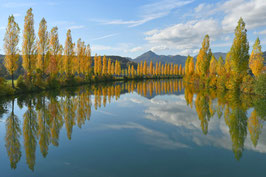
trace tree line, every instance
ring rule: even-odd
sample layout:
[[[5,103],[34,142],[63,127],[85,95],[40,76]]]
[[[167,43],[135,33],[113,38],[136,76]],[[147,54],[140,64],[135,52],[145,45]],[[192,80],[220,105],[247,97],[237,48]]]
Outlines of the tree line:
[[[67,30],[66,38],[64,46],[59,42],[58,27],[53,27],[49,33],[46,20],[43,17],[39,24],[39,28],[37,34],[35,34],[34,23],[34,16],[31,8],[27,10],[27,11],[24,21],[24,26],[22,40],[22,48],[21,52],[18,47],[19,41],[20,28],[13,15],[9,16],[4,41],[4,47],[5,55],[4,64],[12,79],[12,88],[15,88],[14,79],[14,74],[18,67],[18,63],[20,52],[22,56],[22,65],[26,75],[19,77],[17,85],[22,89],[38,87],[52,87],[57,84],[64,84],[73,83],[73,81],[80,82],[90,81],[93,79],[112,79],[113,77],[122,76],[134,78],[137,77],[149,77],[172,76],[182,75],[184,71],[181,65],[175,65],[170,63],[163,65],[160,63],[156,63],[154,68],[152,61],[149,64],[149,68],[146,61],[140,63],[136,69],[133,65],[128,65],[128,68],[122,69],[119,61],[112,62],[110,58],[108,60],[105,55],[103,57],[95,55],[92,60],[90,45],[85,43],[80,37],[76,43],[72,41],[71,29]]]
[[[257,38],[253,46],[253,49],[251,55],[249,55],[249,43],[247,39],[247,31],[245,27],[245,23],[241,17],[235,30],[235,36],[230,50],[227,54],[225,60],[221,57],[217,60],[211,52],[209,35],[206,35],[203,40],[201,48],[195,62],[193,57],[188,56],[185,65],[185,70],[186,80],[192,81],[205,87],[212,87],[221,89],[236,90],[240,90],[246,92],[253,93],[257,88],[257,93],[266,96],[266,84],[266,79],[264,67],[264,60],[259,38]],[[257,87],[253,87],[257,85]]]

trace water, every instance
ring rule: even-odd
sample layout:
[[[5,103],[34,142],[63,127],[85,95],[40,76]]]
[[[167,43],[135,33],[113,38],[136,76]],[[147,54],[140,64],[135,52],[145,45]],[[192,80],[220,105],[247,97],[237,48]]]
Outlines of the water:
[[[266,152],[265,107],[266,101],[256,96],[234,93],[227,93],[210,90],[201,90],[185,84],[180,80],[162,80],[155,81],[116,83],[71,89],[66,89],[59,92],[47,92],[19,97],[15,99],[1,100],[0,113],[0,176],[6,177],[13,176],[23,176],[27,177],[34,176],[54,177],[63,176],[90,176],[95,177],[108,176],[112,177],[159,176],[227,176],[265,176]]]

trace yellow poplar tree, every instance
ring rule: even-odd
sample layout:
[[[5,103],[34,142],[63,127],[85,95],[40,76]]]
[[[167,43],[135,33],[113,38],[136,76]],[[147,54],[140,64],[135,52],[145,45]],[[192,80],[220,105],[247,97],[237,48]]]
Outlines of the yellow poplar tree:
[[[111,59],[109,57],[108,62],[108,74],[111,75],[112,74],[111,72],[111,68],[112,62],[111,64]]]
[[[23,42],[22,45],[22,54],[23,60],[22,65],[26,72],[29,77],[30,82],[32,82],[32,75],[35,69],[36,59],[36,45],[35,41],[34,22],[34,16],[32,12],[32,8],[30,8],[27,12],[24,21]]]
[[[92,68],[91,63],[92,65],[91,54],[91,49],[89,43],[86,47],[86,55],[85,53],[87,63],[85,64],[87,65],[85,65],[87,69],[85,70],[87,71],[84,71],[88,77],[89,77],[92,71],[91,66]]]
[[[85,60],[84,62],[85,56],[85,52],[86,48],[85,47],[85,43],[81,41],[80,37],[77,42],[76,49],[76,55],[77,53],[75,67],[76,67],[76,71],[79,75],[83,73],[83,67],[85,64]]]
[[[211,52],[209,42],[209,37],[207,34],[204,38],[204,39],[202,43],[202,48],[201,48],[199,53],[197,57],[196,66],[196,73],[200,75],[201,76],[207,76],[210,62],[211,56]]]
[[[151,75],[155,74],[153,72],[153,64],[151,60],[149,70],[149,74]]]
[[[101,56],[98,56],[97,63],[98,61],[97,66],[97,73],[100,75],[102,75],[102,65]]]
[[[135,70],[133,64],[131,67],[131,74],[133,78],[135,74]]]
[[[50,73],[54,75],[58,73],[61,65],[62,65],[60,53],[60,46],[58,34],[58,28],[56,27],[54,27],[51,29],[50,36],[49,48],[50,52],[50,59],[48,68],[49,72]]]
[[[39,25],[38,37],[37,46],[38,55],[37,58],[37,68],[41,70],[43,76],[46,71],[48,66],[48,62],[49,42],[49,37],[47,29],[47,23],[45,19],[43,17]]]
[[[179,67],[179,71],[178,74],[181,75],[182,75],[182,65],[180,63]]]
[[[107,60],[105,55],[103,58],[103,67],[102,71],[103,75],[106,75],[107,73]]]
[[[210,62],[210,66],[209,70],[211,75],[216,75],[217,69],[217,61],[215,57],[213,55]]]
[[[97,73],[98,63],[98,58],[97,54],[95,54],[94,59],[94,75],[95,75],[99,74]]]
[[[19,50],[17,46],[19,41],[19,37],[20,29],[18,25],[15,21],[15,19],[13,15],[10,15],[8,19],[8,23],[4,39],[4,43],[5,59],[5,66],[7,70],[10,74],[12,78],[12,86],[14,89],[14,73],[18,68],[18,62],[17,64],[19,57]]]
[[[111,66],[111,74],[114,75],[115,73],[115,68],[114,61]]]
[[[253,48],[249,61],[249,65],[251,69],[253,74],[257,77],[259,76],[262,71],[262,70],[264,66],[263,62],[264,62],[263,54],[261,50],[261,47],[259,38],[257,38],[253,46]]]
[[[222,57],[220,56],[217,63],[217,73],[219,76],[223,75],[225,71],[224,66],[224,62]]]
[[[147,63],[145,59],[143,67],[143,75],[147,75]]]
[[[188,73],[189,71],[189,75],[193,75],[194,73],[194,59],[192,56],[189,63],[189,68]]]
[[[74,48],[74,44],[72,42],[71,30],[70,29],[67,31],[67,35],[65,43],[64,54],[64,69],[65,73],[67,76],[68,78],[71,75],[73,67]]]

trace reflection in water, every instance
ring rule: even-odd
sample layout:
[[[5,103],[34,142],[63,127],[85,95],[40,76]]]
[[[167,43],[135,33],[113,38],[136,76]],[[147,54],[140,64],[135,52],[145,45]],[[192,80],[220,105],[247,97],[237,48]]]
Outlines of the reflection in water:
[[[132,81],[126,82],[118,82],[111,85],[92,85],[90,88],[86,87],[81,87],[76,90],[64,90],[59,93],[50,92],[37,95],[34,97],[29,97],[17,98],[16,100],[19,107],[27,107],[27,111],[23,115],[23,136],[26,161],[30,169],[34,171],[36,147],[39,145],[41,154],[45,158],[48,154],[50,145],[59,146],[59,136],[63,126],[66,131],[68,140],[71,140],[74,125],[80,128],[85,124],[86,120],[90,120],[91,114],[91,106],[93,105],[96,110],[101,107],[105,107],[107,104],[119,99],[121,94],[137,92],[140,95],[149,98],[162,94],[176,94],[183,91],[183,82],[180,80],[148,80],[141,82]],[[221,92],[213,90],[200,90],[188,84],[184,84],[184,96],[188,106],[192,109],[195,107],[203,134],[207,135],[209,122],[216,114],[219,119],[223,117],[225,122],[229,129],[232,143],[232,149],[236,159],[240,159],[244,148],[244,144],[248,131],[252,142],[255,148],[256,147],[262,128],[265,117],[265,100],[249,95],[245,95],[238,93]],[[12,100],[12,110],[9,116],[6,120],[6,131],[5,144],[7,153],[9,157],[11,168],[15,169],[21,157],[21,145],[19,140],[21,135],[20,122],[14,112],[14,100]],[[247,116],[247,111],[251,108],[252,112],[249,118]],[[93,99],[91,95],[95,95]]]
[[[185,87],[185,97],[188,104],[192,105],[193,94],[196,94],[195,107],[199,118],[201,122],[201,127],[204,134],[208,134],[208,124],[211,118],[217,113],[219,119],[224,115],[224,120],[229,129],[230,134],[232,143],[232,150],[235,154],[235,158],[239,160],[241,158],[244,148],[244,144],[247,134],[247,128],[248,128],[254,147],[256,147],[261,130],[263,125],[261,121],[265,118],[265,114],[260,116],[255,112],[262,108],[258,106],[254,106],[255,102],[260,99],[253,95],[249,95],[241,94],[238,92],[222,92],[211,90],[202,90],[191,88],[192,86],[187,84]],[[247,110],[253,107],[255,108],[248,119],[247,115]],[[217,106],[212,105],[215,99],[218,103]],[[261,102],[265,102],[266,100],[262,98]]]

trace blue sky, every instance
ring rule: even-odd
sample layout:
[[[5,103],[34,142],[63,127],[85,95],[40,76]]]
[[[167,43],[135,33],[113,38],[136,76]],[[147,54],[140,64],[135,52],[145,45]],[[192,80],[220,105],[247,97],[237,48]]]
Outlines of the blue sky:
[[[8,16],[13,14],[21,29],[22,35],[24,17],[28,8],[32,7],[35,19],[35,31],[37,35],[38,25],[43,16],[47,21],[49,30],[54,26],[59,26],[60,43],[64,44],[67,29],[71,29],[72,33],[73,41],[77,41],[79,37],[91,46],[93,55],[96,53],[100,55],[118,55],[131,57],[133,58],[149,50],[151,50],[159,54],[167,54],[196,55],[201,45],[201,42],[205,34],[209,34],[211,38],[211,47],[214,52],[226,52],[229,50],[233,40],[233,32],[239,18],[242,16],[247,25],[248,33],[248,38],[251,49],[255,39],[259,36],[261,40],[263,51],[266,51],[266,0],[164,0],[136,0],[132,1],[118,0],[92,0],[88,1],[82,0],[47,0],[43,1],[37,0],[28,1],[24,0],[0,0],[1,9],[0,14],[0,53],[3,54],[3,39],[7,22]]]

